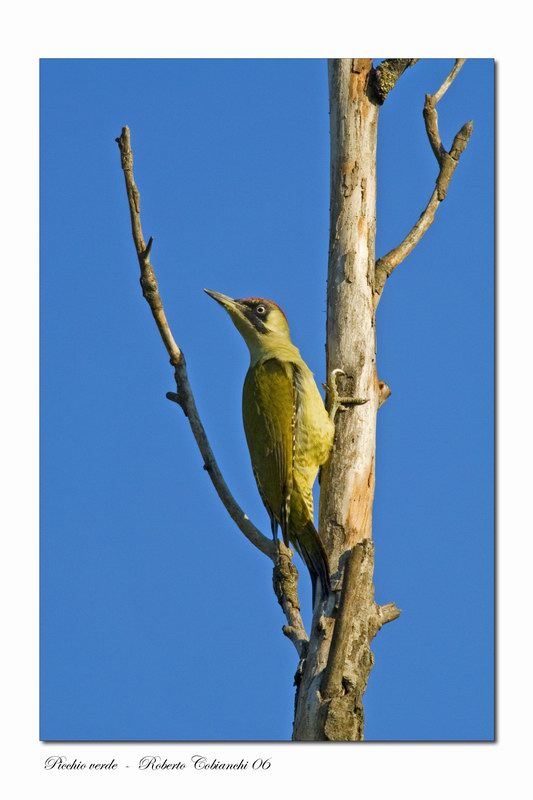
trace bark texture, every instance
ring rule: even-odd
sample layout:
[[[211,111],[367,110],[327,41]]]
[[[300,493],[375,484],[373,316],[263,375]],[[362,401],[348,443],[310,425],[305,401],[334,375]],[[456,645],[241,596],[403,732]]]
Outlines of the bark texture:
[[[374,602],[373,576],[372,513],[375,473],[376,414],[387,393],[378,379],[376,369],[374,286],[376,211],[376,158],[378,106],[373,90],[372,59],[339,59],[330,61],[331,205],[327,305],[327,375],[334,369],[342,369],[346,375],[339,378],[341,394],[367,399],[366,404],[351,407],[337,417],[335,445],[331,456],[322,473],[319,519],[320,534],[328,552],[334,585],[337,589],[324,607],[315,610],[308,653],[299,683],[293,737],[297,740],[357,741],[363,738],[363,695],[373,661],[369,643],[383,622],[400,614],[397,609],[385,615]]]
[[[415,65],[419,59],[399,58],[386,59],[375,69],[371,75],[370,86],[373,96],[377,103],[381,105],[385,100],[387,96],[406,69]]]
[[[387,278],[411,252],[434,221],[436,210],[445,197],[452,177],[472,133],[472,122],[466,123],[456,135],[448,152],[441,143],[436,106],[457,76],[465,60],[459,59],[434,95],[426,95],[424,117],[428,138],[439,165],[435,188],[426,209],[400,245],[375,262],[377,121],[379,107],[407,68],[413,66],[418,59],[387,59],[374,71],[371,59],[336,59],[329,63],[331,162],[330,236],[327,301],[327,375],[335,369],[343,371],[340,394],[366,399],[367,403],[348,407],[337,421],[334,450],[322,473],[319,518],[319,530],[329,557],[335,592],[315,611],[307,655],[300,663],[293,739],[300,740],[359,741],[364,737],[364,713],[362,699],[373,663],[371,641],[383,624],[397,618],[400,612],[393,603],[381,606],[375,603],[373,582],[374,554],[372,539],[372,509],[374,496],[376,423],[377,411],[392,393],[386,383],[378,379],[376,363],[375,311]]]

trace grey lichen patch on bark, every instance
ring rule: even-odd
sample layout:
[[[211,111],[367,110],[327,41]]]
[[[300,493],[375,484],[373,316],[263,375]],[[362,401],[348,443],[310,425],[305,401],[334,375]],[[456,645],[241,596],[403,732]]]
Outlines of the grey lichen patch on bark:
[[[361,702],[358,703],[353,692],[340,697],[336,697],[329,700],[324,709],[324,740],[329,741],[362,741],[364,737],[364,710]]]
[[[300,603],[298,593],[298,571],[292,560],[291,550],[282,542],[278,542],[278,554],[273,571],[273,585],[276,596],[285,614],[288,624],[282,627],[283,632],[293,643],[302,661],[305,657],[309,640],[302,621],[300,609]]]
[[[394,58],[392,59],[386,59],[371,73],[370,86],[371,96],[379,105],[383,104],[386,98],[406,69],[413,66],[419,59]]]

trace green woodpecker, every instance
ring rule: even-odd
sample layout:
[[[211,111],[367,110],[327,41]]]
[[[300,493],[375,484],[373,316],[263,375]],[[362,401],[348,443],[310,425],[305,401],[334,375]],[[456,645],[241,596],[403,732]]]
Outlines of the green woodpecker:
[[[274,539],[279,525],[286,545],[292,543],[308,567],[312,580],[314,598],[318,580],[325,598],[330,590],[330,578],[327,556],[314,524],[312,488],[320,466],[326,462],[333,444],[335,411],[348,399],[338,397],[333,374],[328,388],[332,394],[331,410],[327,412],[312,373],[291,341],[287,318],[276,303],[260,298],[234,299],[206,289],[207,293],[225,308],[249,348],[250,364],[243,387],[243,422],[254,474],[261,497],[270,517]]]

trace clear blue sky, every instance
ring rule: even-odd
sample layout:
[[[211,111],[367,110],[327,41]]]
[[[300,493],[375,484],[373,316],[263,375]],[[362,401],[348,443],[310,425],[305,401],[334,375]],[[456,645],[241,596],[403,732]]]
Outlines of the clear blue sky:
[[[287,740],[291,734],[296,653],[280,631],[284,618],[272,592],[270,563],[236,529],[214,493],[182,412],[164,397],[174,387],[170,366],[140,288],[116,138],[123,124],[130,125],[146,237],[154,235],[153,261],[174,333],[185,353],[200,412],[226,480],[252,519],[267,531],[267,519],[252,477],[241,421],[241,387],[247,367],[247,350],[229,320],[201,290],[205,286],[235,296],[254,295],[274,298],[286,311],[295,341],[320,382],[324,379],[325,294],[329,199],[329,128],[326,63],[322,60],[43,60],[41,67],[41,393],[41,563],[41,738],[71,740]],[[493,61],[469,60],[439,107],[440,130],[446,146],[465,120],[474,119],[474,132],[433,228],[387,284],[378,313],[378,372],[392,387],[392,396],[379,413],[374,535],[377,557],[375,581],[378,602],[395,601],[404,613],[374,639],[375,665],[366,695],[366,740],[485,740],[493,737]],[[398,243],[418,217],[433,188],[437,165],[426,138],[421,112],[425,92],[435,92],[454,60],[424,60],[406,73],[379,114],[377,255]],[[309,616],[309,584],[302,570],[305,613]]]

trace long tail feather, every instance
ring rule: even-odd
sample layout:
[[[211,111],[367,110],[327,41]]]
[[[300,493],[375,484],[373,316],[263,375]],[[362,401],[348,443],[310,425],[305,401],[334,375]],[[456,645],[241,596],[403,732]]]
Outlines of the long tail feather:
[[[320,583],[323,598],[327,596],[331,590],[330,573],[327,555],[324,548],[317,531],[312,522],[309,521],[303,530],[298,531],[298,533],[292,537],[298,550],[304,561],[311,575],[313,591],[313,608],[315,604],[318,583]]]

